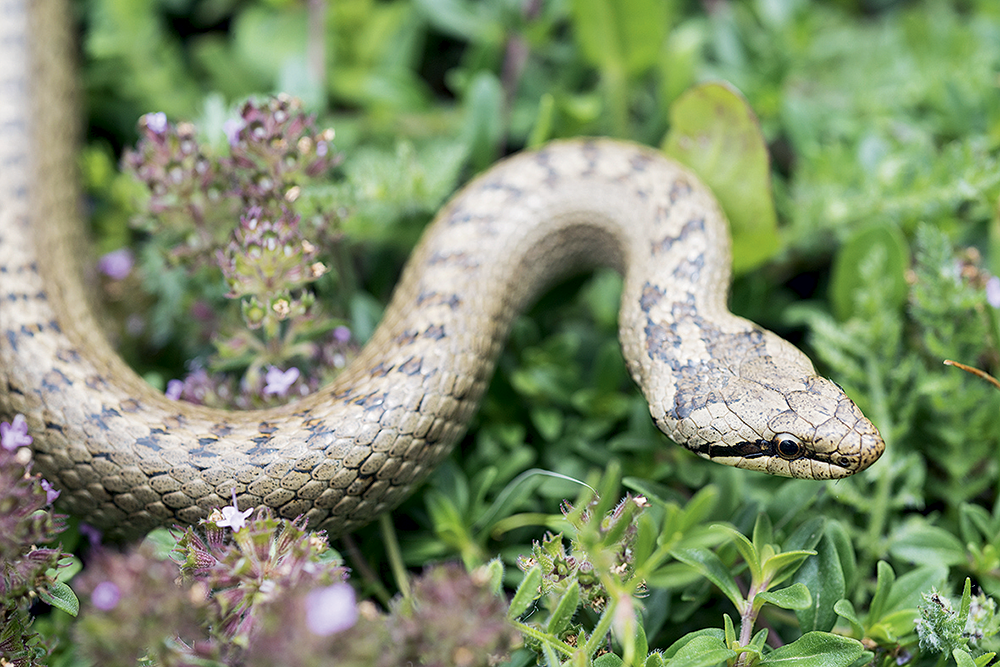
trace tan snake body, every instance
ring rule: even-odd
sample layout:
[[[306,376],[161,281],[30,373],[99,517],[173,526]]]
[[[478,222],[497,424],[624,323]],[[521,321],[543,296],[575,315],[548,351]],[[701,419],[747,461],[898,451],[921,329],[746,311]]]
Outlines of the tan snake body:
[[[810,361],[788,342],[728,312],[729,242],[725,219],[711,194],[691,173],[651,149],[607,140],[565,141],[508,159],[470,183],[438,215],[413,253],[380,326],[356,360],[334,384],[292,405],[264,412],[230,413],[171,401],[145,384],[117,355],[102,336],[79,279],[78,192],[73,171],[75,138],[66,10],[58,0],[5,0],[0,8],[0,415],[25,414],[33,436],[37,468],[62,490],[65,507],[96,525],[129,535],[170,522],[195,522],[237,493],[240,507],[267,505],[284,517],[306,514],[312,524],[337,535],[396,506],[458,441],[486,386],[513,317],[553,280],[586,266],[616,265],[625,275],[620,314],[620,336],[629,370],[647,398],[655,424],[668,436],[708,459],[785,476],[825,479],[848,476],[875,462],[884,447],[878,432],[834,383],[817,376]]]

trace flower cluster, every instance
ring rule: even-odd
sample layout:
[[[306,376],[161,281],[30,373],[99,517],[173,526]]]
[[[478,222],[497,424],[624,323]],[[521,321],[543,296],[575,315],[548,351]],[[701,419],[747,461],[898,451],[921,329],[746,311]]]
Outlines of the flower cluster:
[[[332,146],[333,132],[329,129],[317,133],[313,126],[315,119],[303,112],[298,101],[287,96],[280,96],[261,103],[247,102],[241,109],[240,118],[229,122],[226,129],[230,140],[230,155],[217,155],[210,147],[199,143],[196,127],[190,123],[171,124],[162,112],[146,114],[139,121],[140,140],[135,149],[126,151],[122,160],[123,169],[143,185],[148,195],[144,211],[132,221],[138,228],[161,235],[167,231],[169,243],[178,244],[173,254],[179,256],[219,247],[231,233],[239,213],[256,206],[267,210],[267,215],[278,218],[281,207],[292,204],[309,180],[328,171],[340,160]],[[331,219],[312,220],[318,229],[331,223]]]
[[[172,379],[167,384],[165,393],[169,398],[211,407],[249,409],[255,409],[282,403],[291,398],[304,396],[317,390],[336,376],[359,351],[348,327],[338,325],[317,340],[299,344],[293,348],[305,372],[297,365],[273,365],[268,349],[249,333],[218,342],[220,360],[243,360],[248,367],[242,379],[238,381],[228,374],[210,371],[197,365],[181,379]]]
[[[305,316],[314,302],[313,294],[305,290],[294,296],[293,291],[300,290],[320,277],[328,271],[327,267],[317,259],[318,249],[301,235],[299,228],[299,219],[288,207],[281,205],[278,219],[269,219],[261,206],[253,206],[244,213],[226,249],[217,251],[217,259],[230,290],[227,296],[231,298],[248,297],[242,301],[243,318],[250,329],[264,328],[267,338],[274,338],[282,321]]]
[[[168,396],[226,407],[263,407],[300,392],[267,389],[276,385],[263,377],[271,366],[303,374],[295,388],[310,391],[336,373],[339,366],[323,353],[332,339],[327,328],[316,324],[312,284],[330,270],[320,251],[338,240],[336,210],[316,210],[304,196],[316,178],[325,174],[340,160],[333,147],[333,130],[316,130],[314,117],[303,112],[299,100],[283,95],[259,101],[248,101],[223,128],[228,139],[225,151],[200,140],[192,123],[171,124],[162,113],[149,113],[140,120],[140,142],[123,157],[123,168],[144,186],[149,198],[134,223],[147,233],[145,242],[152,247],[135,253],[155,274],[142,279],[155,297],[152,316],[161,332],[165,316],[183,327],[202,326],[207,330],[185,336],[211,342],[216,353],[193,352],[201,359],[189,380],[171,382]],[[218,306],[217,278],[207,272],[220,270],[228,289],[227,298],[239,301],[242,328]],[[128,276],[128,255],[111,253],[102,260],[102,271],[116,281]],[[209,317],[187,317],[178,307],[186,303]],[[169,267],[187,267],[187,285],[176,285],[182,279]],[[231,382],[234,370],[245,372],[239,382]],[[174,308],[169,315],[159,311]]]
[[[390,617],[390,633],[393,645],[399,648],[401,653],[396,664],[420,664],[435,667],[484,667],[495,664],[517,643],[517,636],[506,617],[506,602],[490,592],[483,569],[468,573],[459,565],[451,564],[432,568],[414,582],[412,597],[399,600]]]
[[[65,516],[52,513],[50,505],[59,494],[37,474],[31,474],[31,455],[28,447],[32,442],[24,415],[18,415],[10,422],[0,422],[0,663],[22,666],[42,664],[47,650],[29,630],[30,623],[29,606],[38,598],[51,602],[58,602],[53,595],[75,602],[75,598],[66,586],[57,581],[55,574],[62,565],[66,556],[60,548],[38,546],[53,541],[65,527]]]
[[[158,664],[231,664],[241,662],[248,650],[254,651],[276,626],[287,631],[288,607],[307,609],[314,606],[312,627],[320,637],[331,626],[330,614],[356,618],[357,610],[352,593],[344,595],[346,572],[335,552],[331,551],[323,534],[304,530],[304,517],[291,521],[275,519],[268,510],[238,509],[234,491],[234,504],[214,511],[199,529],[176,530],[176,546],[169,559],[157,558],[147,541],[129,553],[101,552],[87,568],[80,584],[89,597],[89,608],[77,628],[81,649],[99,664],[132,665],[144,657]],[[340,594],[339,601],[327,597],[311,602],[306,594],[333,588]],[[344,630],[353,623],[336,626]]]
[[[295,187],[311,178],[328,171],[337,160],[332,143],[334,133],[330,128],[316,134],[312,127],[313,119],[302,112],[300,101],[286,95],[278,95],[259,105],[249,101],[242,107],[240,118],[227,124],[226,131],[230,143],[234,170],[238,180],[238,186],[246,201],[264,206],[283,199],[294,200],[296,193]]]
[[[486,667],[497,664],[518,642],[518,635],[505,617],[506,603],[491,592],[482,571],[468,573],[458,564],[435,566],[414,581],[412,597],[395,599],[388,614],[380,613],[370,601],[355,603],[353,590],[346,584],[335,584],[325,588],[297,592],[276,600],[264,623],[264,630],[250,646],[246,656],[247,664],[254,667],[278,664],[303,667],[335,664],[341,667],[393,667],[410,664],[431,667]]]
[[[161,112],[147,114],[140,119],[139,126],[141,138],[136,148],[125,153],[122,160],[123,169],[145,186],[149,196],[144,212],[133,219],[133,224],[143,230],[160,235],[168,234],[170,243],[177,244],[177,254],[203,252],[219,243],[224,239],[239,208],[239,200],[234,191],[224,162],[214,159],[198,142],[195,126],[190,123],[172,124]]]
[[[495,663],[517,643],[517,635],[506,618],[506,603],[491,592],[485,572],[467,573],[458,565],[437,566],[413,583],[413,596],[395,601],[387,615],[370,602],[357,600],[338,555],[330,549],[323,533],[307,532],[303,516],[293,521],[274,518],[268,509],[239,509],[234,495],[233,504],[212,513],[199,530],[174,531],[177,542],[170,561],[157,559],[147,544],[128,554],[102,552],[84,574],[82,585],[89,598],[89,608],[77,629],[81,649],[98,664],[130,665],[143,658],[162,665],[225,664],[305,666],[335,664],[350,667],[395,667],[403,663],[433,666],[486,667]]]
[[[601,612],[607,604],[610,595],[602,575],[625,581],[632,577],[632,548],[636,533],[635,520],[648,503],[642,496],[627,496],[612,511],[601,517],[596,517],[591,509],[598,504],[597,498],[586,506],[575,508],[566,501],[562,508],[563,514],[574,528],[568,548],[562,534],[547,534],[541,542],[535,541],[530,556],[518,557],[518,565],[524,572],[537,565],[541,566],[543,581],[542,587],[545,594],[561,595],[573,582],[579,586],[581,603]],[[602,562],[594,562],[598,556]]]
[[[126,667],[138,664],[145,658],[160,664],[192,664],[187,660],[195,656],[203,659],[218,657],[223,652],[211,639],[205,627],[209,616],[209,601],[204,587],[176,584],[177,570],[176,564],[157,558],[149,542],[144,542],[135,550],[125,554],[101,549],[88,563],[82,575],[73,581],[89,604],[75,627],[75,637],[81,651],[92,659],[95,664]]]
[[[260,615],[266,612],[268,602],[292,590],[313,590],[344,582],[347,574],[336,555],[330,551],[324,534],[306,531],[304,516],[292,521],[277,520],[266,507],[259,509],[253,519],[247,521],[248,511],[239,512],[234,505],[211,515],[205,524],[204,538],[191,528],[180,535],[176,552],[184,578],[204,585],[212,593],[213,609],[219,630],[226,638],[241,645],[247,645],[261,626]]]

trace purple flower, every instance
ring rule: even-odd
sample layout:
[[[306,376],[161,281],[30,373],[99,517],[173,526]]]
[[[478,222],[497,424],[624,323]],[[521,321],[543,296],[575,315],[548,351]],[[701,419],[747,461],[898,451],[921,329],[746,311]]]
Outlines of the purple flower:
[[[232,118],[227,120],[223,124],[223,131],[226,135],[230,146],[233,146],[239,142],[239,132],[246,126],[242,118]]]
[[[985,289],[988,303],[995,308],[1000,308],[1000,277],[994,276],[987,281]]]
[[[166,114],[163,112],[157,112],[145,114],[144,119],[146,127],[155,134],[163,134],[167,129],[168,124]]]
[[[221,511],[223,518],[215,522],[218,527],[229,527],[236,533],[246,525],[246,519],[253,511],[253,507],[241,512],[238,508],[236,498],[235,486],[232,491],[233,497],[233,501],[232,506],[223,507]]]
[[[92,549],[95,549],[101,545],[102,537],[102,531],[95,527],[85,523],[79,523],[79,530],[80,534],[88,539],[89,544]]]
[[[33,442],[33,437],[27,434],[27,425],[25,417],[21,414],[17,414],[11,423],[5,422],[0,422],[0,446],[9,451],[16,451],[18,448],[28,446]]]
[[[328,636],[349,629],[356,623],[358,616],[354,590],[348,583],[337,583],[330,586],[313,590],[308,593],[304,600],[306,616],[306,625],[313,634],[320,636]]]
[[[338,343],[345,344],[351,340],[351,332],[349,328],[345,326],[337,326],[333,331],[333,337]]]
[[[265,378],[266,384],[262,392],[266,395],[274,394],[272,395],[284,396],[293,383],[298,379],[300,372],[298,368],[292,367],[285,371],[283,371],[272,365],[268,370]]]
[[[178,400],[182,393],[184,386],[183,381],[176,379],[172,379],[168,381],[165,392],[166,398],[173,400]]]
[[[46,493],[47,503],[51,504],[60,496],[60,491],[54,489],[48,481],[43,478],[40,482],[42,488]]]
[[[100,258],[98,264],[99,270],[109,277],[115,280],[122,280],[128,276],[132,269],[134,264],[134,258],[132,252],[126,248],[123,248],[107,253]]]
[[[102,611],[110,611],[116,607],[120,599],[121,595],[119,587],[111,581],[103,581],[96,586],[91,594],[91,603],[98,609]]]

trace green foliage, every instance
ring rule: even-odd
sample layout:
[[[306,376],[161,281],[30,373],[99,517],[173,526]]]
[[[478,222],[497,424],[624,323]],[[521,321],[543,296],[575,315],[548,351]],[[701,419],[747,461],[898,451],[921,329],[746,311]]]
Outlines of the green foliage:
[[[755,267],[772,256],[779,247],[776,216],[772,197],[768,154],[756,117],[739,92],[719,82],[694,87],[676,100],[670,107],[671,129],[663,144],[663,151],[689,167],[715,192],[729,220],[734,247],[733,270],[737,274]]]
[[[342,214],[343,249],[334,263],[342,278],[326,292],[361,341],[370,333],[404,256],[424,225],[453,187],[510,150],[560,137],[601,133],[666,147],[711,181],[736,228],[734,254],[740,274],[731,307],[802,345],[822,372],[842,385],[880,429],[889,447],[881,462],[860,476],[829,484],[772,479],[699,460],[660,438],[650,423],[647,407],[631,388],[615,336],[620,279],[603,271],[560,285],[518,322],[464,447],[394,514],[401,551],[393,569],[375,527],[359,531],[353,554],[366,591],[392,589],[376,573],[457,557],[470,567],[489,563],[491,591],[503,584],[526,646],[510,655],[511,665],[751,665],[792,661],[802,665],[984,665],[992,642],[975,647],[960,621],[973,602],[935,602],[969,578],[989,596],[1000,595],[1000,392],[983,380],[942,363],[948,358],[996,374],[1000,361],[1000,310],[987,300],[986,284],[1000,269],[1000,103],[995,86],[1000,53],[1000,14],[992,0],[666,2],[462,0],[339,0],[329,3],[82,0],[77,6],[86,24],[84,78],[94,137],[82,160],[102,252],[127,242],[130,186],[112,170],[112,151],[133,142],[136,117],[158,110],[220,129],[228,107],[251,92],[295,91],[335,130],[344,162],[331,180],[304,193],[301,205]],[[180,278],[160,263],[157,308],[183,312]],[[650,503],[603,525],[620,500],[617,469],[624,486]],[[154,372],[176,375],[175,340],[156,350]],[[939,654],[917,635],[920,626],[950,638]],[[709,141],[710,150],[682,148],[691,135]],[[726,87],[740,91],[759,120],[751,118]],[[575,497],[574,510],[553,514],[561,499]],[[594,501],[572,478],[600,487]],[[326,3],[321,21],[308,13]]]

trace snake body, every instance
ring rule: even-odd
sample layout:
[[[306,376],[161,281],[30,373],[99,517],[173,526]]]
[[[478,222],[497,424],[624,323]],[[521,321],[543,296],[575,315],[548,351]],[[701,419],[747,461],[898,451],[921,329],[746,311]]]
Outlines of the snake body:
[[[648,148],[607,140],[563,141],[505,160],[469,184],[443,208],[412,254],[381,324],[353,364],[330,386],[290,405],[268,411],[224,412],[172,401],[147,385],[112,351],[91,311],[75,264],[81,248],[73,163],[75,139],[65,10],[57,0],[4,0],[0,11],[0,414],[24,414],[34,437],[36,467],[62,491],[65,508],[112,532],[134,534],[162,524],[195,522],[237,493],[240,507],[268,505],[283,517],[308,516],[310,524],[338,535],[399,504],[458,441],[488,382],[512,319],[553,280],[586,266],[611,265],[624,272],[619,333],[629,370],[647,399],[654,422],[669,437],[707,459],[778,475],[820,479],[840,478],[862,470],[878,458],[884,446],[877,430],[835,383],[817,376],[810,361],[790,343],[727,311],[730,241],[725,218],[710,192],[689,171]]]

